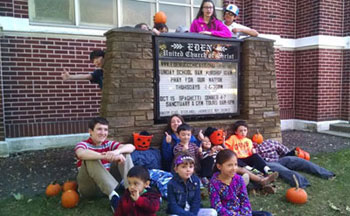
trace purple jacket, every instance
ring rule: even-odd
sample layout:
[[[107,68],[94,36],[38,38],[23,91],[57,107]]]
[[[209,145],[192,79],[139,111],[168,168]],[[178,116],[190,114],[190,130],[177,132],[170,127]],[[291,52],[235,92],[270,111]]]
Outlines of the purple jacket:
[[[219,180],[218,176],[220,172],[215,172],[213,176],[210,181],[209,188],[209,195],[210,199],[211,207],[215,209],[220,216],[232,216],[236,215],[245,216],[251,216],[252,214],[251,206],[249,200],[245,184],[241,176],[235,174],[229,186]]]
[[[205,22],[204,23],[203,17],[199,17],[198,19],[193,20],[193,21],[190,28],[190,32],[193,32],[198,33],[202,31],[207,31],[211,32],[213,36],[223,37],[227,38],[231,38],[232,36],[231,32],[230,31],[222,22],[217,19],[213,18],[212,21],[212,25],[215,24],[215,28],[210,28],[210,30]]]

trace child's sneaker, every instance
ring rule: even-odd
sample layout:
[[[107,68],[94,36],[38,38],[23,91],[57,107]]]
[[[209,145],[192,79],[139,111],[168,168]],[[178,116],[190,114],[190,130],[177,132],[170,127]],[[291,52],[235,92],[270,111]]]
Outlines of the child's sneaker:
[[[115,196],[114,194],[110,200],[111,207],[113,212],[114,213],[117,208],[118,204],[118,203],[120,199],[119,195],[115,194]]]
[[[254,174],[257,175],[261,174],[261,172],[255,168],[254,168],[250,171]]]

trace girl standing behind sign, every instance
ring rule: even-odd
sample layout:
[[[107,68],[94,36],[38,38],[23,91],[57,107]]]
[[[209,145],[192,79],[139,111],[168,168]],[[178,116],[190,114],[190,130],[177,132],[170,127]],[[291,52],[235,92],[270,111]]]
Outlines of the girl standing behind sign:
[[[190,32],[194,32],[202,34],[210,35],[229,38],[231,37],[231,33],[229,29],[220,21],[216,18],[215,6],[212,0],[203,0],[195,20],[192,23],[190,28]]]

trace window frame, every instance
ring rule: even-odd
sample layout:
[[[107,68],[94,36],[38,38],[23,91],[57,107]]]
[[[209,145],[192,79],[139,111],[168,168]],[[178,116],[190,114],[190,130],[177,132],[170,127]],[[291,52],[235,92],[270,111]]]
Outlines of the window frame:
[[[92,29],[107,30],[114,27],[119,27],[123,26],[123,20],[122,7],[121,9],[122,4],[122,0],[112,0],[113,6],[113,24],[111,25],[105,24],[107,25],[99,24],[81,24],[80,15],[80,0],[73,0],[74,8],[74,15],[73,24],[63,24],[50,22],[32,21],[30,17],[35,11],[35,7],[34,0],[29,0],[29,24],[32,25],[45,26],[60,27],[88,29]],[[165,0],[133,0],[139,2],[151,3],[155,4],[155,11],[158,12],[160,7],[160,5],[164,5],[188,7],[190,8],[190,24],[194,19],[196,15],[194,13],[194,9],[199,9],[200,5],[194,4],[194,0],[190,0],[190,3],[183,3],[169,2]],[[218,10],[224,10],[221,8],[216,6],[215,9]]]

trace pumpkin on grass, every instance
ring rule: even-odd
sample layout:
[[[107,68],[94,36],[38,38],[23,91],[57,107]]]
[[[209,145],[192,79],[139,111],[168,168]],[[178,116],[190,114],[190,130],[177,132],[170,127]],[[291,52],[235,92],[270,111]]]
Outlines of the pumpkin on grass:
[[[71,208],[76,207],[79,201],[79,196],[77,192],[73,190],[68,190],[64,192],[63,193],[61,199],[61,203],[64,208]]]
[[[287,190],[286,194],[286,198],[289,202],[297,204],[303,204],[307,202],[307,194],[305,190],[301,188],[299,188],[299,184],[297,180],[295,175],[293,175],[294,180],[296,183],[296,187],[291,188]]]
[[[78,189],[77,188],[77,182],[75,181],[66,181],[63,185],[63,191],[74,190]]]
[[[261,144],[263,141],[264,140],[262,135],[260,133],[258,129],[257,128],[257,133],[253,135],[252,140],[254,142],[258,144]]]
[[[50,197],[58,195],[61,191],[61,187],[60,184],[59,184],[55,182],[54,182],[50,184],[49,184],[46,189],[45,193],[47,197]]]

